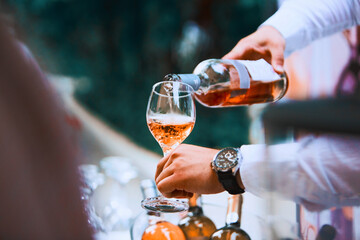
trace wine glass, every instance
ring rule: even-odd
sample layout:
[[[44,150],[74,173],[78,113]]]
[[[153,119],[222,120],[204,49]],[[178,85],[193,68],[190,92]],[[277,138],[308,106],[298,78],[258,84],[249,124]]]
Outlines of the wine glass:
[[[193,88],[189,85],[184,83],[172,81],[165,81],[157,83],[153,87],[149,100],[146,113],[147,123],[150,131],[159,144],[163,151],[164,156],[168,155],[170,152],[183,142],[193,129],[195,122],[195,105],[192,96]],[[160,195],[157,197],[144,199],[141,204],[143,208],[153,211],[168,212],[177,212],[186,211],[188,208],[188,204],[183,201],[175,199],[168,199]]]

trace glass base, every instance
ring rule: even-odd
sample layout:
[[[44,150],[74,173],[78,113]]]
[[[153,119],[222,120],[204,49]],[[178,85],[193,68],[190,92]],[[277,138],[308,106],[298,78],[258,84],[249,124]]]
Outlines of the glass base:
[[[175,199],[168,199],[161,196],[159,197],[148,198],[143,200],[142,199],[141,206],[145,209],[150,211],[161,212],[171,213],[178,212],[187,211],[189,207],[187,203],[181,200]]]

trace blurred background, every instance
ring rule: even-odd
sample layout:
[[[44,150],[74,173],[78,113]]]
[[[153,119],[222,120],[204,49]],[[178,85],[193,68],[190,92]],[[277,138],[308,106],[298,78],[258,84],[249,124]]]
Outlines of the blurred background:
[[[232,49],[239,40],[252,32],[278,8],[276,0],[137,0],[130,1],[114,0],[1,0],[1,7],[4,19],[15,29],[14,33],[27,47],[56,88],[68,111],[67,122],[76,130],[75,135],[81,139],[84,158],[80,170],[84,178],[83,199],[87,204],[89,222],[98,234],[99,239],[130,239],[129,232],[131,224],[141,211],[140,202],[142,198],[139,186],[140,181],[145,178],[153,178],[156,165],[162,154],[160,147],[150,133],[146,124],[145,112],[152,85],[162,80],[167,73],[191,73],[197,64],[203,60],[211,58],[220,58]],[[219,148],[250,143],[249,132],[251,115],[246,107],[215,109],[206,108],[197,103],[197,116],[195,128],[185,142],[202,146]],[[220,227],[224,225],[227,193],[204,197],[205,213]],[[244,226],[255,238],[258,231],[258,221],[252,212]],[[178,216],[171,219],[176,223]],[[116,235],[105,234],[110,232]]]
[[[69,112],[67,120],[80,137],[85,158],[81,170],[87,183],[82,200],[93,202],[89,207],[90,222],[98,232],[121,231],[116,239],[129,239],[129,225],[140,211],[141,194],[139,188],[140,179],[153,178],[157,161],[161,158],[161,150],[146,126],[145,112],[152,85],[169,73],[190,73],[200,61],[210,58],[220,58],[232,49],[239,40],[256,30],[259,25],[276,11],[279,1],[275,0],[135,0],[131,1],[113,0],[0,0],[3,17],[15,30],[14,34],[25,44],[54,84]],[[285,62],[285,68],[292,83],[284,100],[295,99],[299,100],[333,95],[340,77],[348,62],[353,35],[339,33],[333,36],[316,41],[311,45],[291,55]],[[259,118],[263,105],[233,108],[209,109],[197,103],[197,117],[194,130],[185,141],[190,144],[218,148],[263,142],[262,127]],[[261,217],[265,211],[265,203],[247,192],[244,196],[243,228],[255,239],[260,239]],[[227,194],[204,197],[205,211],[218,227],[223,226]],[[281,201],[285,216],[295,220],[295,204],[286,207]],[[308,226],[317,225],[308,220]],[[316,218],[310,215],[306,220]]]
[[[131,1],[107,0],[4,0],[3,5],[7,11],[9,21],[17,27],[19,35],[45,70],[51,74],[70,77],[75,81],[75,99],[115,129],[128,137],[137,144],[160,154],[161,150],[149,132],[145,120],[145,111],[152,84],[162,80],[167,73],[190,73],[200,61],[210,58],[221,58],[243,37],[251,33],[268,17],[276,10],[276,1],[252,0],[138,0]],[[186,142],[209,147],[239,146],[248,142],[248,121],[245,108],[219,109],[207,109],[197,104],[197,120],[195,128]]]

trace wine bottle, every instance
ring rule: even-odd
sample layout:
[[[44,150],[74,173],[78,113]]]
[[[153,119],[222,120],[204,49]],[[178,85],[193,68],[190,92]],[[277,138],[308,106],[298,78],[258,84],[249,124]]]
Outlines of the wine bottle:
[[[211,235],[216,229],[215,225],[209,218],[204,215],[202,207],[201,196],[197,194],[193,194],[195,195],[189,199],[189,209],[187,215],[180,220],[178,225],[184,233],[187,240],[209,240]]]
[[[147,211],[147,216],[148,220],[147,222],[148,226],[145,229],[142,235],[141,240],[185,240],[185,237],[181,229],[176,225],[164,220],[163,215],[159,212]],[[145,198],[155,197],[158,196],[155,183],[151,180],[148,179],[141,182],[141,187],[144,199]]]
[[[231,195],[228,199],[228,205],[226,217],[226,225],[223,227],[215,231],[212,235],[210,239],[211,240],[250,240],[249,236],[245,231],[240,228],[241,220],[241,214],[242,204],[243,200],[242,195]]]
[[[316,238],[316,240],[334,240],[337,234],[337,233],[336,229],[332,226],[328,224],[324,224],[320,229]]]
[[[226,107],[248,105],[259,103],[275,102],[284,96],[288,87],[288,80],[286,73],[279,75],[273,70],[272,66],[262,59],[256,61],[238,60],[210,59],[204,61],[197,65],[192,74],[169,74],[165,76],[164,80],[180,81],[188,84],[192,86],[194,90],[194,96],[201,104],[207,107]]]

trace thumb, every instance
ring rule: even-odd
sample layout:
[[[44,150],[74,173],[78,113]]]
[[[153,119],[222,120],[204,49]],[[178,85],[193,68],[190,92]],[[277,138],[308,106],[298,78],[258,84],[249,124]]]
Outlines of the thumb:
[[[223,55],[222,59],[243,59],[247,48],[242,44],[242,41],[239,41],[237,45],[228,53],[224,56]]]
[[[284,71],[284,54],[282,50],[278,49],[271,51],[271,64],[276,72],[279,73],[283,73]]]
[[[233,50],[231,51],[221,58],[224,59],[237,59],[239,58],[239,54],[237,53],[235,53],[237,52]]]

